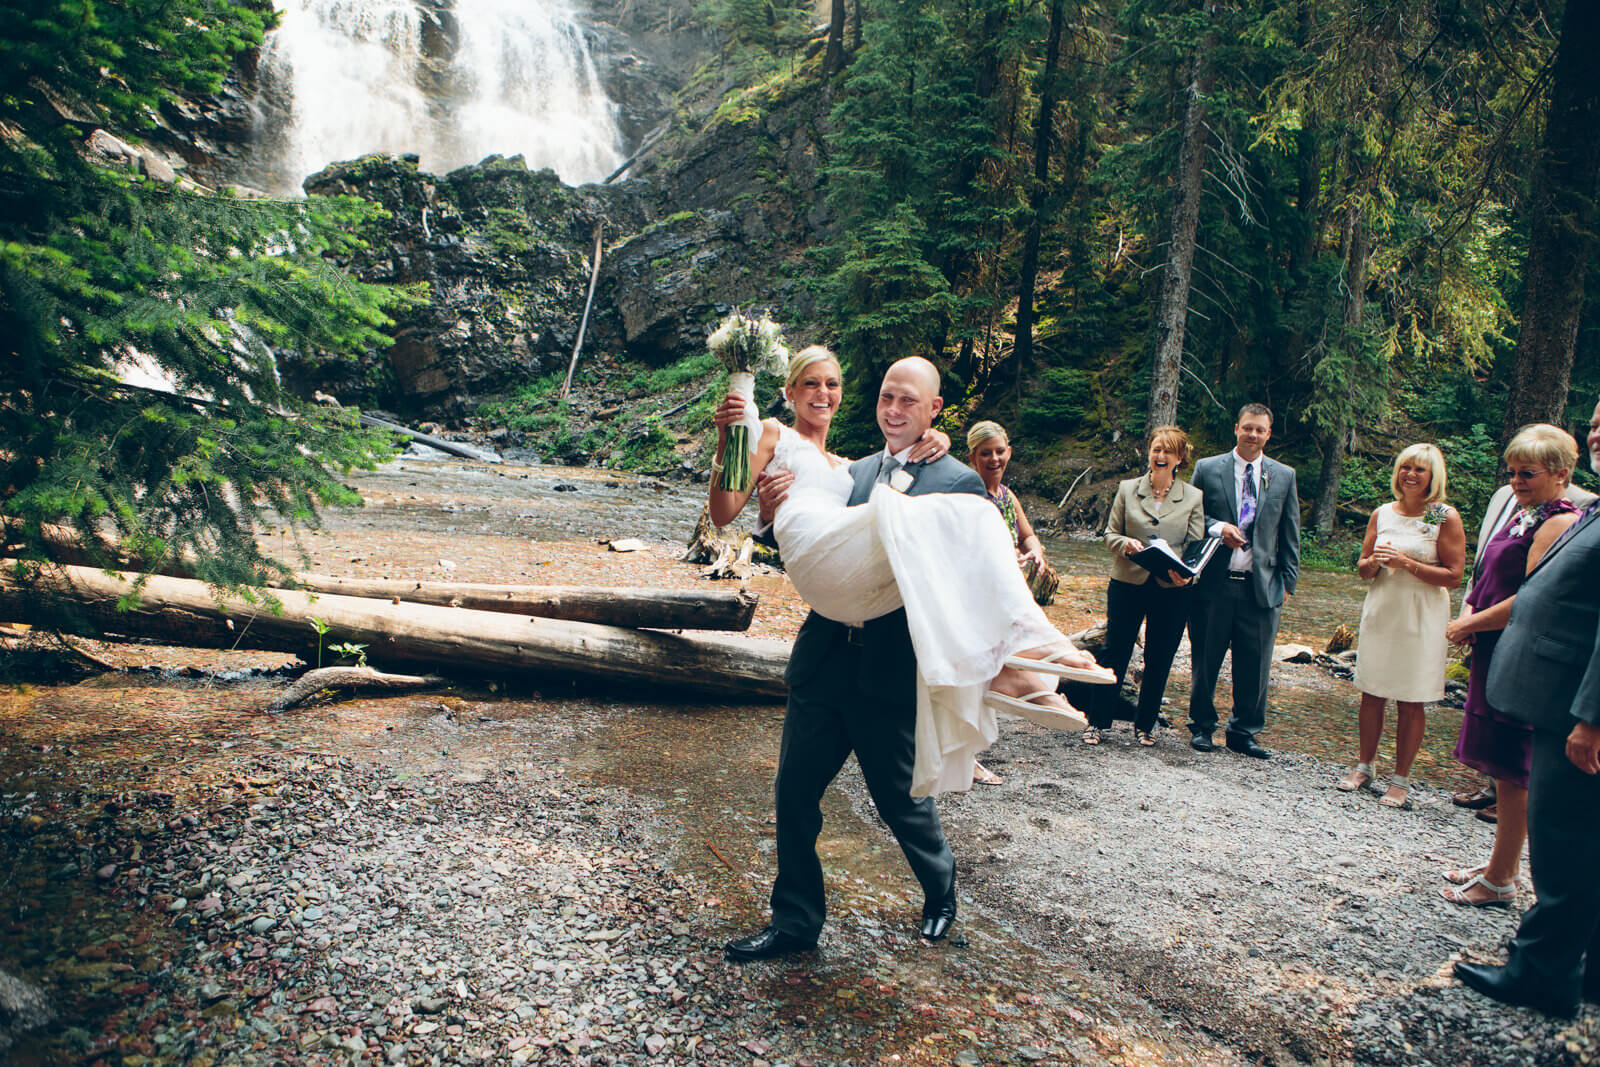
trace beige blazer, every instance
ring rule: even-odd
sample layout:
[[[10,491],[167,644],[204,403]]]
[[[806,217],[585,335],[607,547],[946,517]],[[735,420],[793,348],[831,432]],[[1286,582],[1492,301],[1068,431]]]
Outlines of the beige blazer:
[[[1149,473],[1121,482],[1110,511],[1104,538],[1112,554],[1112,579],[1132,584],[1143,584],[1150,579],[1152,573],[1124,557],[1123,548],[1130,543],[1142,547],[1153,537],[1160,536],[1180,554],[1188,543],[1199,540],[1204,536],[1206,524],[1202,493],[1187,482],[1175,478],[1167,499],[1157,513]],[[1161,585],[1170,585],[1164,577],[1159,580]]]

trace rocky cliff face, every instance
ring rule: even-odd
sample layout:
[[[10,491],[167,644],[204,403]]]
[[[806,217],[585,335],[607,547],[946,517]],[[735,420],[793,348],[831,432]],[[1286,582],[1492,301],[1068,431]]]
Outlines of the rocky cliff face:
[[[307,378],[302,367],[289,368],[297,386],[381,402],[434,419],[460,420],[480,401],[567,365],[583,313],[598,224],[603,246],[599,284],[585,339],[584,350],[620,352],[652,364],[702,352],[707,325],[733,305],[763,305],[793,324],[808,319],[811,303],[803,254],[828,222],[818,204],[817,117],[825,101],[814,87],[740,121],[720,120],[684,142],[677,160],[649,165],[641,177],[611,185],[565,186],[550,171],[528,172],[520,159],[493,158],[439,177],[418,172],[415,157],[373,157],[329,167],[306,182],[308,193],[357,195],[381,203],[392,216],[368,234],[371,250],[350,266],[366,280],[427,285],[428,304],[403,315],[386,356],[395,392],[375,395],[371,377]]]

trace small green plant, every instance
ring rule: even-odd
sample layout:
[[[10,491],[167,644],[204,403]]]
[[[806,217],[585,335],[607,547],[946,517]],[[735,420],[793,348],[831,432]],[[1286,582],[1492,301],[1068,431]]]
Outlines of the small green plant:
[[[355,666],[363,668],[368,666],[365,653],[367,645],[362,643],[345,642],[330,646],[329,651],[338,655],[342,658],[353,660]]]
[[[331,628],[318,617],[313,616],[308,618],[308,623],[318,635],[317,656],[317,666],[320,670],[324,638]]]

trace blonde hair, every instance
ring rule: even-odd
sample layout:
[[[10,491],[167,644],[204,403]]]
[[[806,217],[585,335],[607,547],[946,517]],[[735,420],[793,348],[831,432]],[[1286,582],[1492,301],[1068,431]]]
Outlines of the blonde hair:
[[[1158,444],[1179,456],[1177,467],[1181,469],[1190,459],[1192,452],[1187,434],[1181,429],[1172,425],[1163,425],[1158,427],[1150,434],[1150,446],[1153,447]]]
[[[794,387],[799,381],[806,369],[820,361],[830,361],[838,365],[837,357],[823,345],[810,345],[791,355],[788,365],[785,386],[785,392]]]
[[[1556,476],[1563,485],[1569,482],[1578,457],[1577,443],[1571,435],[1557,426],[1545,423],[1537,423],[1522,427],[1511,440],[1502,456],[1507,463],[1520,462],[1537,463]]]
[[[1004,443],[1009,444],[1009,439],[1005,429],[996,422],[989,420],[984,420],[974,424],[969,428],[966,439],[969,454],[973,453],[983,442],[997,437]]]
[[[1446,498],[1447,476],[1445,463],[1441,451],[1432,443],[1417,443],[1404,448],[1395,459],[1391,477],[1391,489],[1396,502],[1404,499],[1400,484],[1400,466],[1407,462],[1421,461],[1429,468],[1430,480],[1428,491],[1424,499],[1425,505],[1441,502]]]

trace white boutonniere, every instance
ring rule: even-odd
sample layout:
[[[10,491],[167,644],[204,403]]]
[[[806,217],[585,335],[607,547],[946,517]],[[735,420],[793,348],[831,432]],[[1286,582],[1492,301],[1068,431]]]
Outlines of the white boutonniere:
[[[902,493],[907,493],[914,481],[914,474],[904,466],[892,472],[887,483],[892,489]]]
[[[1265,496],[1270,484],[1268,469],[1264,458],[1260,467],[1260,491],[1262,496]]]

